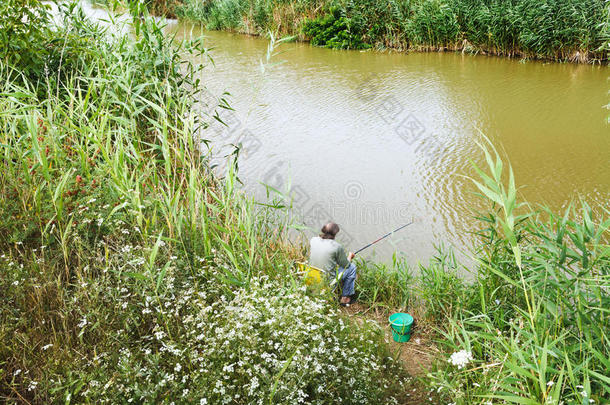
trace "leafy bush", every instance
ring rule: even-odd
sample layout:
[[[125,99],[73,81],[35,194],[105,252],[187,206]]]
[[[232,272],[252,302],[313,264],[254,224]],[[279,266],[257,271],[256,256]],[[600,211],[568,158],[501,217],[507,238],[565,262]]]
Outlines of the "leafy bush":
[[[317,18],[313,20],[307,20],[303,26],[302,33],[309,38],[313,45],[336,49],[365,49],[370,48],[370,45],[363,42],[360,30],[352,24],[352,20],[344,16],[338,7],[330,8],[329,14]]]
[[[47,59],[48,39],[50,32],[49,26],[51,18],[49,13],[50,5],[44,5],[38,0],[6,0],[0,6],[0,59],[5,63],[21,70],[29,77],[39,79],[44,77],[45,64]]]
[[[0,61],[15,71],[14,78],[35,86],[41,84],[44,89],[49,82],[60,88],[66,78],[92,60],[94,52],[94,38],[91,32],[85,32],[82,26],[74,20],[65,20],[66,24],[56,26],[50,13],[50,5],[36,0],[7,0],[0,3]],[[61,9],[68,13],[73,12],[73,6],[62,4]],[[44,97],[44,93],[40,93],[40,97]]]

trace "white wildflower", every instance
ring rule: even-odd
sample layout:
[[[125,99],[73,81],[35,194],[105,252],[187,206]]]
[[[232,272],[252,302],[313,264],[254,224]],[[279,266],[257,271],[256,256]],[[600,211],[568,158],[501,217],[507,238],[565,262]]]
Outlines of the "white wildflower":
[[[473,360],[473,357],[471,352],[466,350],[460,350],[460,351],[453,353],[450,357],[448,361],[452,364],[456,366],[460,369],[464,368],[469,362]]]
[[[44,351],[45,351],[54,345],[52,344],[48,344],[42,347],[43,352]]]

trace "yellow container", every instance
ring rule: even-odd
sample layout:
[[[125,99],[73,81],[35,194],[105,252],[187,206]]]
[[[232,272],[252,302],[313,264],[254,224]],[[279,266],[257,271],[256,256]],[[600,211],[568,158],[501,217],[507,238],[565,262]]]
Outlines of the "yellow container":
[[[306,285],[316,285],[322,283],[323,278],[322,274],[323,270],[317,268],[309,265],[305,263],[297,262],[297,266],[299,273],[303,274],[304,281]]]

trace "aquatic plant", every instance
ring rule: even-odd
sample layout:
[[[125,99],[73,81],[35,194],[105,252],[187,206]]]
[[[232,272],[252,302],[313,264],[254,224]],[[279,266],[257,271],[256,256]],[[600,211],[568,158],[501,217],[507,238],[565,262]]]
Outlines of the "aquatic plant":
[[[352,20],[344,16],[338,8],[331,8],[329,14],[312,20],[306,20],[302,30],[303,34],[308,37],[313,45],[336,49],[363,49],[370,48],[370,45],[363,42],[359,27],[352,23]]]

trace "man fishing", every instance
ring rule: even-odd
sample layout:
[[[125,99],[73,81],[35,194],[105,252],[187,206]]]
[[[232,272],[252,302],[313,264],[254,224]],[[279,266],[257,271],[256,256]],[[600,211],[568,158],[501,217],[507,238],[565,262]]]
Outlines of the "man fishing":
[[[337,274],[340,275],[338,280],[342,281],[342,295],[340,301],[340,306],[350,306],[352,302],[352,297],[354,294],[354,288],[356,277],[356,266],[351,262],[355,255],[352,251],[346,256],[343,246],[334,239],[340,229],[336,223],[330,222],[322,227],[320,236],[312,238],[310,242],[310,255],[309,264],[322,270],[324,270],[329,279],[337,278]]]
[[[357,274],[355,265],[351,262],[355,255],[402,229],[406,228],[414,222],[412,219],[410,222],[401,226],[359,249],[355,253],[351,252],[346,256],[343,246],[334,240],[336,235],[340,229],[336,223],[330,222],[322,227],[320,236],[312,238],[310,242],[310,257],[309,264],[324,271],[330,279],[336,278],[339,273],[338,281],[343,281],[342,296],[340,302],[340,306],[350,306],[353,301],[354,290],[354,286]]]

